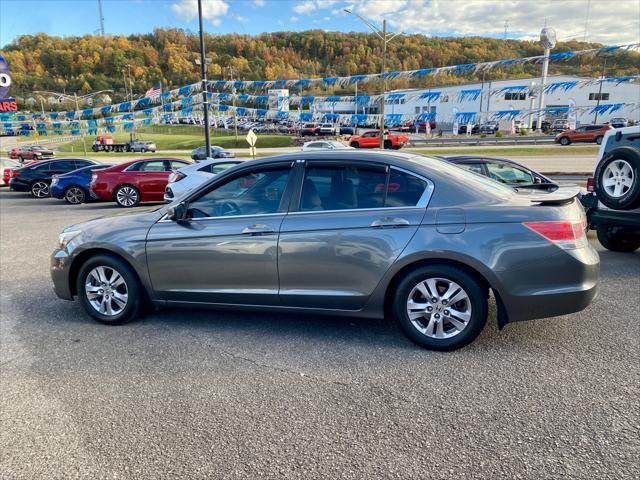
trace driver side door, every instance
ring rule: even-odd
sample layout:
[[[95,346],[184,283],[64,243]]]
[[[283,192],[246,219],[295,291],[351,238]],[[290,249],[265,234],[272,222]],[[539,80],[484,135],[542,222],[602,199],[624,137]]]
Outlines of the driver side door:
[[[147,261],[152,284],[159,299],[177,302],[272,305],[278,304],[278,289],[277,252],[279,229],[287,211],[291,189],[291,162],[246,168],[214,183],[209,189],[187,200],[188,219],[180,223],[163,218],[150,229],[147,239]]]

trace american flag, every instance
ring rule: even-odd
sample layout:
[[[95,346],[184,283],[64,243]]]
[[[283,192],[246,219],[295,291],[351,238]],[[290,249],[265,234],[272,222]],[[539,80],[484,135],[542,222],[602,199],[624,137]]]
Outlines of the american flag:
[[[150,89],[146,91],[145,96],[145,97],[152,98],[158,98],[161,93],[161,84],[159,83],[150,88]]]

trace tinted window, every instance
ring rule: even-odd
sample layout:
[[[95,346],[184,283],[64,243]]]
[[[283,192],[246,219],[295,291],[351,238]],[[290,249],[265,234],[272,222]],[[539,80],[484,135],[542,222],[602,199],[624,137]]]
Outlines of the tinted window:
[[[139,169],[140,171],[149,172],[162,172],[166,171],[165,162],[161,160],[156,161],[151,161],[142,163]]]
[[[408,207],[417,205],[427,186],[427,182],[413,175],[393,169],[390,172],[389,182],[385,207]]]
[[[33,167],[30,167],[30,170],[42,172],[48,171],[50,167],[50,164],[48,163],[44,163],[46,164],[39,164]]]
[[[457,163],[456,165],[467,170],[483,175],[484,171],[481,163]]]
[[[486,165],[490,178],[508,184],[529,184],[534,183],[534,178],[529,172],[508,164],[489,162]]]
[[[387,173],[383,170],[351,166],[347,167],[311,167],[306,169],[301,196],[300,211],[333,210],[364,208],[378,208],[384,206],[384,197]]]
[[[215,174],[217,174],[237,164],[235,163],[211,163],[200,168],[197,170],[204,172]]]
[[[92,162],[80,160],[76,160],[75,163],[76,168],[82,168],[88,166],[93,165]]]
[[[186,166],[189,165],[187,162],[177,161],[173,160],[171,161],[170,162],[171,168],[172,170],[176,170]]]
[[[76,164],[75,162],[70,160],[71,161],[61,161],[51,164],[51,169],[53,170],[68,171],[75,170],[76,168]]]
[[[269,214],[278,212],[279,206],[289,177],[290,167],[284,167],[258,171],[253,173],[248,173],[232,179],[208,192],[189,204],[189,210],[194,218],[227,216]]]

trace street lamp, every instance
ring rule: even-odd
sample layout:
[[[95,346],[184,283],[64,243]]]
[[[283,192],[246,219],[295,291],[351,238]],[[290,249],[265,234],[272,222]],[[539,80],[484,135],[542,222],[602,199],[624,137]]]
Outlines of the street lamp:
[[[540,42],[544,49],[544,54],[540,92],[538,99],[538,108],[539,110],[537,120],[537,130],[542,131],[542,122],[544,118],[544,114],[543,110],[546,81],[547,77],[550,51],[556,46],[557,37],[555,29],[545,26],[540,33]]]
[[[382,77],[382,92],[380,108],[380,148],[384,148],[384,118],[386,83],[386,79],[384,78],[386,58],[387,44],[398,36],[403,34],[403,32],[387,33],[386,24],[386,19],[383,18],[382,30],[374,24],[373,24],[358,14],[345,7],[344,11],[357,17],[375,33],[383,42],[382,65],[381,71]]]
[[[202,88],[203,105],[204,111],[205,148],[208,156],[211,156],[211,145],[209,125],[208,99],[207,92],[206,63],[205,47],[203,29],[202,0],[198,0],[199,37],[200,49],[200,65]]]

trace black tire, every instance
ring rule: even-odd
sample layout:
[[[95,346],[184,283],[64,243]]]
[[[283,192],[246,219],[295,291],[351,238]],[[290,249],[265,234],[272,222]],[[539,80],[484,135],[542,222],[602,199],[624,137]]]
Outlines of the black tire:
[[[125,208],[129,208],[136,207],[140,202],[140,194],[139,190],[135,187],[129,184],[125,184],[117,187],[114,193],[114,201],[121,207]]]
[[[30,186],[30,191],[32,196],[36,198],[45,198],[50,196],[50,182],[46,180],[39,179],[32,182]]]
[[[117,257],[106,254],[101,254],[90,258],[80,268],[76,282],[77,293],[81,304],[87,313],[99,322],[110,325],[120,325],[132,321],[141,315],[143,303],[143,294],[140,282],[134,270],[126,263]],[[121,294],[126,292],[127,298],[126,304],[118,314],[108,315],[100,312],[90,302],[85,286],[88,283],[94,284],[93,278],[88,278],[90,273],[97,267],[103,267],[108,280],[113,278],[113,271],[118,272],[124,281],[126,291],[120,285],[110,293]],[[114,298],[106,300],[98,295],[96,301],[101,300],[109,302],[110,308],[119,307]],[[109,292],[105,287],[102,292]]]
[[[597,165],[594,176],[596,194],[599,200],[605,205],[610,208],[618,210],[628,210],[636,208],[640,206],[640,150],[636,148],[627,146],[614,149],[605,156]],[[627,190],[622,192],[619,196],[614,196],[615,192],[607,192],[605,182],[617,181],[616,172],[624,173],[623,177],[630,181],[632,185],[622,184],[622,188],[627,187]],[[615,167],[622,166],[623,170]],[[612,187],[616,188],[615,183]]]
[[[352,142],[351,141],[350,146],[356,149],[360,148],[360,144],[357,142]]]
[[[571,140],[567,137],[562,137],[559,139],[559,143],[564,146],[570,145],[571,144]]]
[[[415,343],[424,348],[432,350],[447,351],[454,350],[465,346],[474,340],[482,331],[486,323],[488,311],[487,302],[487,292],[476,279],[461,269],[446,265],[433,265],[412,270],[403,277],[397,285],[392,306],[392,311],[395,318],[399,323],[405,335]],[[463,289],[467,296],[466,300],[461,300],[465,306],[471,309],[470,317],[463,329],[453,336],[446,338],[434,338],[419,330],[407,314],[407,302],[412,291],[420,282],[435,278],[453,282]],[[432,303],[427,298],[424,303],[430,308],[447,309],[446,304]],[[452,331],[453,326],[443,315],[442,319],[444,332]],[[441,283],[437,283],[437,288],[441,287]],[[441,315],[448,312],[442,310]]]
[[[610,251],[628,253],[633,252],[639,248],[640,248],[640,235],[627,232],[621,229],[617,229],[606,225],[597,225],[596,231],[598,240],[604,248]]]
[[[98,152],[98,147],[95,145],[92,146],[92,151],[94,152]]]
[[[21,156],[19,156],[17,157],[20,163],[23,164],[24,164],[24,158]]]
[[[392,149],[392,142],[389,140],[385,140],[383,144],[385,150],[386,149]]]
[[[64,198],[66,202],[72,205],[75,205],[83,203],[86,201],[86,196],[85,192],[83,188],[76,185],[72,185],[65,188],[64,193]]]
[[[599,145],[601,145],[603,138],[603,136],[599,136],[595,138],[595,143]]]

